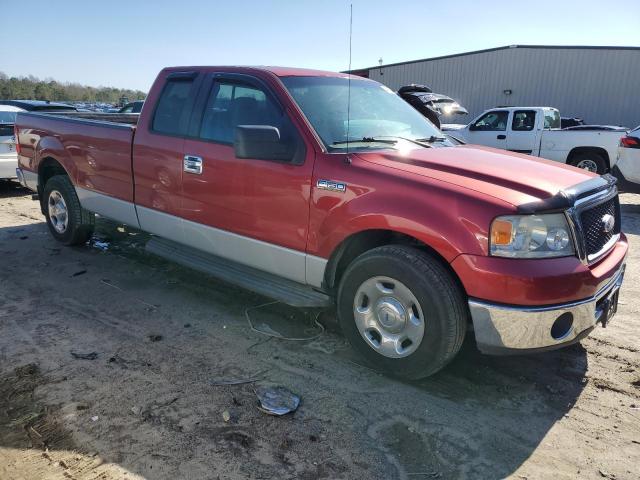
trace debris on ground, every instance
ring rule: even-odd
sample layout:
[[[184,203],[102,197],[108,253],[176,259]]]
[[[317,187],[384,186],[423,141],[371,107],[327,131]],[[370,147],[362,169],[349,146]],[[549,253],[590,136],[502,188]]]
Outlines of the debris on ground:
[[[93,360],[97,359],[99,353],[95,352],[85,353],[79,353],[71,351],[70,354],[71,352],[72,357],[76,359],[89,360]]]
[[[230,421],[231,417],[231,415],[229,411],[227,410],[225,410],[222,414],[223,419],[225,423],[228,423]]]
[[[296,411],[300,403],[300,397],[296,395],[284,387],[280,386],[274,387],[260,387],[254,391],[260,403],[259,410],[271,415],[281,416]]]
[[[162,340],[163,338],[163,336],[162,335],[152,334],[150,335],[148,335],[148,339],[152,342],[158,342]]]
[[[85,269],[76,272],[71,275],[71,277],[75,277],[83,275],[87,273],[87,270]]]
[[[309,341],[317,339],[325,333],[325,327],[318,320],[321,310],[314,315],[310,312],[307,312],[307,322],[296,321],[295,317],[300,314],[299,308],[287,315],[285,311],[290,308],[278,301],[272,301],[245,309],[245,317],[252,331],[271,337],[283,340],[296,341]],[[250,312],[260,311],[262,317],[260,322],[256,323],[251,317]],[[286,327],[294,329],[294,335],[286,335],[280,332],[280,328]],[[272,327],[280,322],[279,328]]]

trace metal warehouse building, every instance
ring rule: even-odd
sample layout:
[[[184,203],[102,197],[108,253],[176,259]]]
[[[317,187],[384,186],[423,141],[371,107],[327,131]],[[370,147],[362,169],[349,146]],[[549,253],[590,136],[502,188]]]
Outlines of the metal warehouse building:
[[[447,95],[457,100],[469,110],[470,115],[442,119],[448,123],[466,123],[486,109],[500,105],[519,106],[550,106],[558,108],[562,116],[583,118],[587,123],[618,125],[633,127],[640,125],[640,47],[570,46],[532,46],[514,45],[439,57],[378,66],[351,72],[377,80],[395,90],[404,85],[414,83],[427,85],[435,92]]]

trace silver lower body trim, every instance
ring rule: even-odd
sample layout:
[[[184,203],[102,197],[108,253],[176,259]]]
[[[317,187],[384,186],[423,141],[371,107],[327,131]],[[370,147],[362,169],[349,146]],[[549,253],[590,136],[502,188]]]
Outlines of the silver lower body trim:
[[[136,206],[141,229],[164,238],[189,246],[210,254],[220,257],[300,283],[310,285],[318,288],[322,287],[327,260],[295,250],[237,234],[228,231],[186,220],[166,213],[140,206]]]
[[[580,301],[546,307],[517,307],[489,303],[474,299],[468,300],[473,323],[477,346],[481,352],[499,354],[527,353],[533,350],[558,348],[572,343],[586,334],[595,327],[605,313],[602,300],[619,290],[623,280],[625,267],[624,263],[611,281],[594,296]],[[557,319],[565,313],[571,313],[572,321],[567,331],[554,338],[552,328]]]
[[[138,228],[140,228],[135,207],[133,203],[122,200],[103,194],[76,186],[75,189],[82,207],[90,211],[119,222]]]
[[[21,169],[16,167],[15,172],[19,182],[25,187],[33,191],[37,191],[38,187],[38,174],[36,173]]]

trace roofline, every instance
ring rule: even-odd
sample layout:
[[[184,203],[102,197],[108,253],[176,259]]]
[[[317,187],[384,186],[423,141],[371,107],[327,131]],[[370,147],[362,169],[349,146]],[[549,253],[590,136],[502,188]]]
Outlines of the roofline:
[[[587,46],[571,45],[567,46],[557,45],[511,45],[472,51],[427,58],[420,59],[374,66],[354,69],[341,72],[348,73],[360,72],[364,70],[373,70],[377,68],[383,68],[410,64],[458,57],[491,52],[502,50],[521,48],[522,49],[574,49],[597,50],[635,50],[640,51],[640,47],[630,46]]]

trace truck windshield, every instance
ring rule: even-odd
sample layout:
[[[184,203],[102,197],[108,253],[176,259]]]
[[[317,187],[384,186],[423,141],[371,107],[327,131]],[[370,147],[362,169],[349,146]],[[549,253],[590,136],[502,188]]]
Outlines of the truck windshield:
[[[310,77],[296,76],[281,78],[284,84],[311,124],[329,151],[361,150],[399,148],[400,143],[428,147],[432,144],[439,147],[453,145],[436,127],[390,89],[376,82],[368,80],[351,79],[350,92],[348,78],[338,77]],[[347,106],[350,97],[349,113]]]

